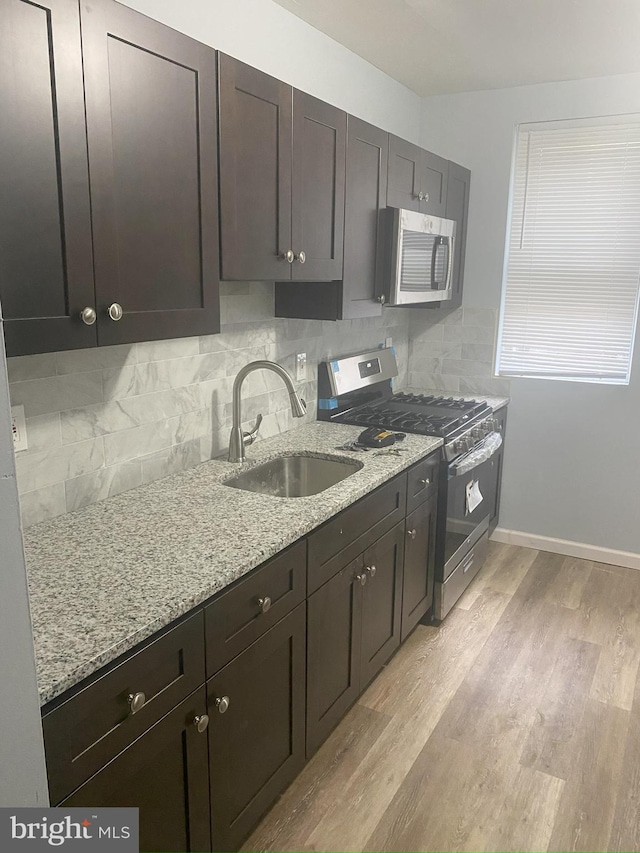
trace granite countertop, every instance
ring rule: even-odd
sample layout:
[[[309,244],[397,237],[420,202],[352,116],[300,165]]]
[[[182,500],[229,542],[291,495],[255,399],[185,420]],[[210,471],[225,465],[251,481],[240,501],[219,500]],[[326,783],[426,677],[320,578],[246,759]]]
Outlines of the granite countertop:
[[[216,459],[182,473],[159,480],[94,505],[27,529],[24,535],[40,701],[45,704],[204,601],[387,480],[442,445],[442,439],[407,435],[401,456],[341,451],[336,447],[357,437],[362,427],[314,423],[262,441],[247,450],[250,460],[260,461],[292,451],[339,455],[363,463],[362,470],[315,496],[291,499],[265,496],[224,486],[221,482],[246,467]]]
[[[444,390],[423,389],[417,386],[410,386],[398,390],[408,393],[416,393],[414,394],[427,393],[447,397],[453,397],[459,399],[470,400],[474,400],[486,403],[495,411],[508,405],[510,401],[510,397],[502,397],[479,394],[462,394],[459,392],[451,392]]]

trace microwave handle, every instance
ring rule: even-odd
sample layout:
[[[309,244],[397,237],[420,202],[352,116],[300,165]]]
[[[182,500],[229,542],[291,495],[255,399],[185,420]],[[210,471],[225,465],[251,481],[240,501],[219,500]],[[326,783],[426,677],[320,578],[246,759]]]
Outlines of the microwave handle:
[[[448,252],[447,273],[445,290],[450,290],[453,283],[452,279],[453,271],[454,245],[454,238],[455,237],[451,236],[447,238],[448,240]]]
[[[436,290],[445,290],[449,289],[451,285],[452,273],[453,245],[453,237],[448,237],[444,238],[440,237],[435,240],[433,245],[431,261],[431,289]],[[446,245],[447,254],[447,265],[445,279],[442,285],[436,279],[436,263],[438,249]]]
[[[433,242],[432,252],[431,259],[431,272],[430,276],[431,288],[433,290],[438,290],[439,286],[436,277],[436,265],[437,253],[439,245],[440,245],[439,238],[435,238]]]

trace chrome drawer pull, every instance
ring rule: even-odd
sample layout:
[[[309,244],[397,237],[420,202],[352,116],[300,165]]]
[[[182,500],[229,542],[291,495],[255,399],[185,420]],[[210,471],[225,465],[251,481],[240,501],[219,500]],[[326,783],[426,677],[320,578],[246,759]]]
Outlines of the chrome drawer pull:
[[[270,609],[272,604],[272,600],[268,595],[263,598],[258,598],[258,605],[262,613],[267,613]]]
[[[372,579],[375,575],[377,570],[376,566],[372,564],[371,566],[366,566],[365,570]]]
[[[417,530],[415,529],[409,529],[411,530],[407,530],[407,535],[413,540],[415,540],[417,534]]]
[[[419,483],[424,487],[428,486],[430,483],[430,479],[426,478],[419,480]]]
[[[361,586],[365,586],[367,581],[367,575],[366,573],[362,573],[355,576],[355,580],[359,582]]]
[[[146,701],[146,695],[142,692],[138,692],[134,694],[129,694],[128,700],[130,707],[130,712],[132,715],[138,712],[144,705]]]
[[[209,719],[208,715],[204,714],[195,717],[193,722],[199,734],[205,732],[209,724]]]
[[[230,700],[228,696],[224,696],[215,700],[215,704],[219,713],[224,714],[228,709],[230,705]]]

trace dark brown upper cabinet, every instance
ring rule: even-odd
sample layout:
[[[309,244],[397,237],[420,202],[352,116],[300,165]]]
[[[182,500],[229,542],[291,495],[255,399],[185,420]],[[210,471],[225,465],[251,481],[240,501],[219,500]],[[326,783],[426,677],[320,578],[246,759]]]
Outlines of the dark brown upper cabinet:
[[[83,324],[79,316],[84,307],[94,305],[93,268],[79,12],[76,0],[43,0],[36,5],[24,0],[9,0],[3,3],[0,30],[0,198],[0,301],[4,319],[7,353],[11,355],[94,346],[96,342],[96,327]]]
[[[229,280],[273,279],[299,281],[340,279],[342,275],[346,125],[345,113],[228,56],[219,55],[221,271],[222,279]]]
[[[344,229],[343,272],[341,281],[303,284],[278,283],[276,287],[276,316],[336,320],[380,315],[382,307],[376,295],[382,290],[382,277],[384,270],[384,211],[386,207],[387,183],[388,133],[349,115],[347,121],[346,174]]]
[[[0,298],[6,323],[7,354],[14,355],[208,333],[219,331],[215,51],[111,0],[79,4],[73,0],[45,0],[37,5],[25,0],[6,0],[0,32],[0,135],[2,196],[0,203]]]
[[[452,280],[452,299],[442,304],[443,307],[452,308],[458,307],[462,302],[464,271],[467,234],[469,195],[471,174],[469,170],[450,161],[448,173],[446,208],[446,218],[455,220],[457,225],[454,249]]]
[[[336,280],[342,277],[344,221],[346,135],[347,118],[344,112],[303,92],[293,89],[293,171],[292,194],[292,247],[295,262],[290,266],[292,280]]]
[[[215,51],[116,2],[92,2],[81,5],[87,126],[92,204],[98,343],[115,344],[142,340],[219,332]]]
[[[448,161],[394,135],[389,135],[389,152],[387,204],[391,207],[413,210],[440,216],[445,216],[446,204]]]
[[[284,256],[291,246],[292,114],[292,91],[290,86],[224,54],[219,54],[219,88],[221,277],[226,280],[271,280],[289,275],[289,265]]]

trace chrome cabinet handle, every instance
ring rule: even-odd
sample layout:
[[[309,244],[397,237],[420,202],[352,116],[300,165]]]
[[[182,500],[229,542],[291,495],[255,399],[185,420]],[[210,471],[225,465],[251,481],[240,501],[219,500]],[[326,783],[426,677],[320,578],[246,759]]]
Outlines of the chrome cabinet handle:
[[[224,714],[228,709],[230,705],[230,700],[228,696],[224,696],[215,700],[215,705],[217,709],[220,714]]]
[[[146,701],[146,695],[142,692],[138,692],[134,694],[129,694],[128,700],[130,707],[130,711],[131,715],[137,713],[144,705]]]
[[[422,486],[425,487],[429,485],[430,483],[430,479],[428,478],[424,478],[419,481]]]
[[[292,264],[294,260],[294,252],[290,249],[282,253],[281,257],[289,263]]]
[[[80,316],[82,322],[89,326],[95,324],[97,317],[96,312],[94,308],[88,306],[81,311]]]
[[[123,315],[123,311],[122,307],[119,303],[115,302],[108,307],[107,312],[110,319],[116,322],[122,319]]]
[[[373,565],[365,567],[365,570],[372,579],[375,575],[377,570],[376,566],[372,564]]]
[[[359,582],[361,586],[365,586],[367,581],[367,575],[366,573],[362,573],[355,576],[355,580]]]
[[[263,598],[258,598],[258,605],[262,613],[267,613],[270,609],[272,604],[272,600],[268,595]]]
[[[429,201],[429,193],[423,193],[422,201],[427,202]]]
[[[295,254],[295,260],[299,261],[303,265],[306,261],[306,254],[304,251],[300,251],[296,256]]]
[[[209,724],[209,719],[208,715],[204,714],[203,715],[199,715],[194,718],[193,722],[199,734],[205,732]]]
[[[386,302],[386,298],[384,294],[383,294],[378,297],[378,301],[383,307]]]
[[[424,199],[424,195],[422,191],[421,190],[418,194],[418,199],[419,201],[423,201]]]
[[[415,529],[409,529],[411,530],[407,530],[407,535],[413,540],[415,540],[417,534],[417,530]]]

